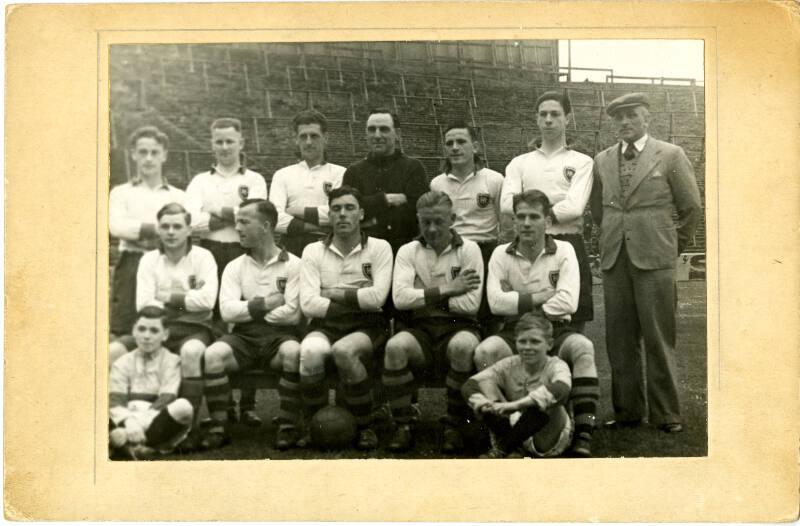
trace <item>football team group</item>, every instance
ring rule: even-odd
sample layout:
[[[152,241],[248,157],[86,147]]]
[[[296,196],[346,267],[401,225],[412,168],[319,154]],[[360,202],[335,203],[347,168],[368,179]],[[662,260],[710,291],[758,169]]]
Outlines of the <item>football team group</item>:
[[[301,161],[274,172],[268,192],[264,177],[241,164],[244,141],[239,120],[220,117],[210,126],[215,165],[192,178],[184,192],[168,184],[162,172],[168,153],[168,137],[152,125],[134,130],[129,142],[133,169],[130,181],[110,190],[110,234],[119,239],[120,256],[113,275],[111,308],[109,448],[112,458],[149,459],[176,451],[212,450],[230,444],[232,420],[259,426],[253,391],[244,390],[238,408],[232,400],[229,373],[258,369],[279,375],[275,449],[309,446],[308,420],[330,401],[328,375],[338,375],[336,404],[347,409],[357,424],[354,447],[370,451],[380,446],[375,429],[376,408],[389,408],[393,430],[384,448],[396,452],[412,450],[421,413],[416,395],[421,380],[432,376],[446,388],[446,412],[442,418],[441,451],[446,455],[463,453],[465,426],[477,421],[491,432],[486,458],[590,456],[600,393],[593,344],[583,331],[593,319],[592,277],[584,240],[584,211],[589,205],[598,230],[604,292],[606,344],[612,375],[613,416],[600,424],[610,428],[652,426],[669,434],[683,431],[676,374],[676,259],[691,239],[703,210],[692,166],[681,148],[648,135],[649,105],[646,95],[633,92],[613,100],[606,109],[618,129],[619,142],[591,158],[570,148],[565,140],[572,107],[564,92],[542,93],[536,103],[540,139],[532,150],[511,160],[503,175],[482,165],[475,129],[454,121],[444,130],[444,171],[429,182],[422,164],[399,149],[399,118],[386,109],[371,110],[366,122],[367,156],[344,169],[326,158],[327,120],[316,110],[301,111],[291,123]],[[199,422],[204,399],[209,419]]]

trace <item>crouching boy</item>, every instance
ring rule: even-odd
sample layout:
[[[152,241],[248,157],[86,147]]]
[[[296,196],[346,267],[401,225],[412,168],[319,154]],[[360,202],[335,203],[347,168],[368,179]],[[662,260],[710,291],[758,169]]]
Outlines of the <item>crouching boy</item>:
[[[571,390],[571,377],[568,365],[558,357],[548,355],[553,343],[551,323],[544,317],[529,313],[521,317],[515,328],[515,341],[518,354],[503,359],[473,376],[462,386],[462,393],[479,418],[483,418],[490,430],[492,447],[482,458],[502,458],[518,456],[520,448],[529,454],[540,457],[553,457],[562,454],[570,445],[573,429],[571,418],[564,406]]]
[[[157,455],[171,452],[188,433],[192,422],[193,412],[192,405],[185,399],[177,397],[181,377],[180,370],[180,358],[166,349],[163,345],[169,334],[165,325],[166,313],[164,309],[154,306],[148,306],[139,311],[133,330],[136,346],[135,350],[124,355],[114,362],[110,373],[109,436],[110,453],[112,458],[150,459]]]

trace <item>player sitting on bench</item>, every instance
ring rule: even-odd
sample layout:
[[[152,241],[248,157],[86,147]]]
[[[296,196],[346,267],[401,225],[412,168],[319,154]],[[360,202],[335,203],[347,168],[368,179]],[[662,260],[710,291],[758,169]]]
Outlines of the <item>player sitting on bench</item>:
[[[278,449],[287,449],[296,445],[301,409],[299,390],[299,325],[301,317],[298,301],[298,290],[300,259],[276,245],[274,227],[277,221],[277,212],[273,204],[263,199],[250,199],[242,203],[236,216],[236,230],[246,253],[231,261],[223,271],[220,292],[220,310],[224,322],[235,324],[230,334],[226,334],[205,350],[205,395],[213,424],[201,443],[201,449],[213,449],[229,444],[227,403],[231,390],[227,372],[256,368],[282,371],[278,390],[280,401],[279,413],[276,419],[278,426],[275,445]]]

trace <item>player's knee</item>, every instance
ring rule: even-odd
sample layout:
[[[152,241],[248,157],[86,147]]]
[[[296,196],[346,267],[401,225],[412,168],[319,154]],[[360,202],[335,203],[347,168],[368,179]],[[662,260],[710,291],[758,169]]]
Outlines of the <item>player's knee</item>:
[[[407,347],[403,343],[402,338],[398,338],[398,336],[394,336],[386,344],[384,353],[384,366],[390,369],[397,369],[403,367],[407,362],[409,353]]]
[[[484,369],[504,358],[512,355],[511,350],[502,342],[492,341],[500,338],[490,337],[479,344],[475,350],[474,359],[476,367],[479,371]]]
[[[183,425],[191,425],[193,417],[193,409],[191,403],[182,397],[168,404],[167,410],[172,418],[177,422]]]
[[[204,344],[198,340],[190,340],[181,345],[180,354],[182,365],[199,365],[206,348]]]
[[[460,370],[468,370],[472,367],[475,350],[478,344],[477,340],[472,334],[466,333],[459,333],[454,336],[448,344],[447,353],[451,364]]]
[[[206,371],[211,372],[221,372],[224,368],[224,364],[231,352],[230,346],[218,342],[205,349],[204,355]]]
[[[559,352],[559,357],[572,366],[573,370],[590,368],[594,369],[595,365],[595,355],[593,343],[585,336],[581,334],[572,334],[565,339]]]
[[[295,341],[288,341],[281,344],[278,351],[281,363],[283,368],[296,371],[299,365],[301,352],[301,348],[299,343]]]
[[[333,358],[338,368],[348,367],[358,360],[358,351],[354,346],[342,344],[341,342],[338,342],[332,346]]]
[[[326,357],[330,352],[330,344],[324,338],[318,337],[310,337],[303,340],[300,347],[300,368],[301,374],[308,374],[317,372],[324,368],[324,362]]]

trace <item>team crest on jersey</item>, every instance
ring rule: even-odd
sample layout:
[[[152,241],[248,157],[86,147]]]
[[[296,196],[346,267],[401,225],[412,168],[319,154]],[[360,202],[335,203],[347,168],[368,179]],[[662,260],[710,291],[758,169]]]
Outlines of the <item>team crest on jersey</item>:
[[[373,280],[371,263],[363,263],[362,266],[362,270],[363,274],[367,279],[372,280],[372,278]]]
[[[565,167],[564,170],[564,176],[568,182],[572,182],[571,181],[576,172],[575,168],[571,167]]]
[[[559,277],[559,271],[553,271],[549,272],[549,281],[551,285],[555,288],[557,285]]]
[[[491,196],[487,193],[479,193],[476,198],[478,207],[481,208],[486,208],[491,202]]]
[[[276,280],[276,286],[278,291],[282,294],[284,294],[286,289],[287,279],[287,278],[278,277]]]
[[[238,188],[238,193],[239,197],[243,200],[247,199],[249,195],[249,187],[245,185],[240,185]]]
[[[323,182],[323,190],[326,195],[329,194],[332,189],[333,185],[331,182],[325,181],[327,182]]]
[[[453,266],[455,267],[451,267],[451,275],[452,279],[456,279],[460,274],[461,270],[461,266]]]

